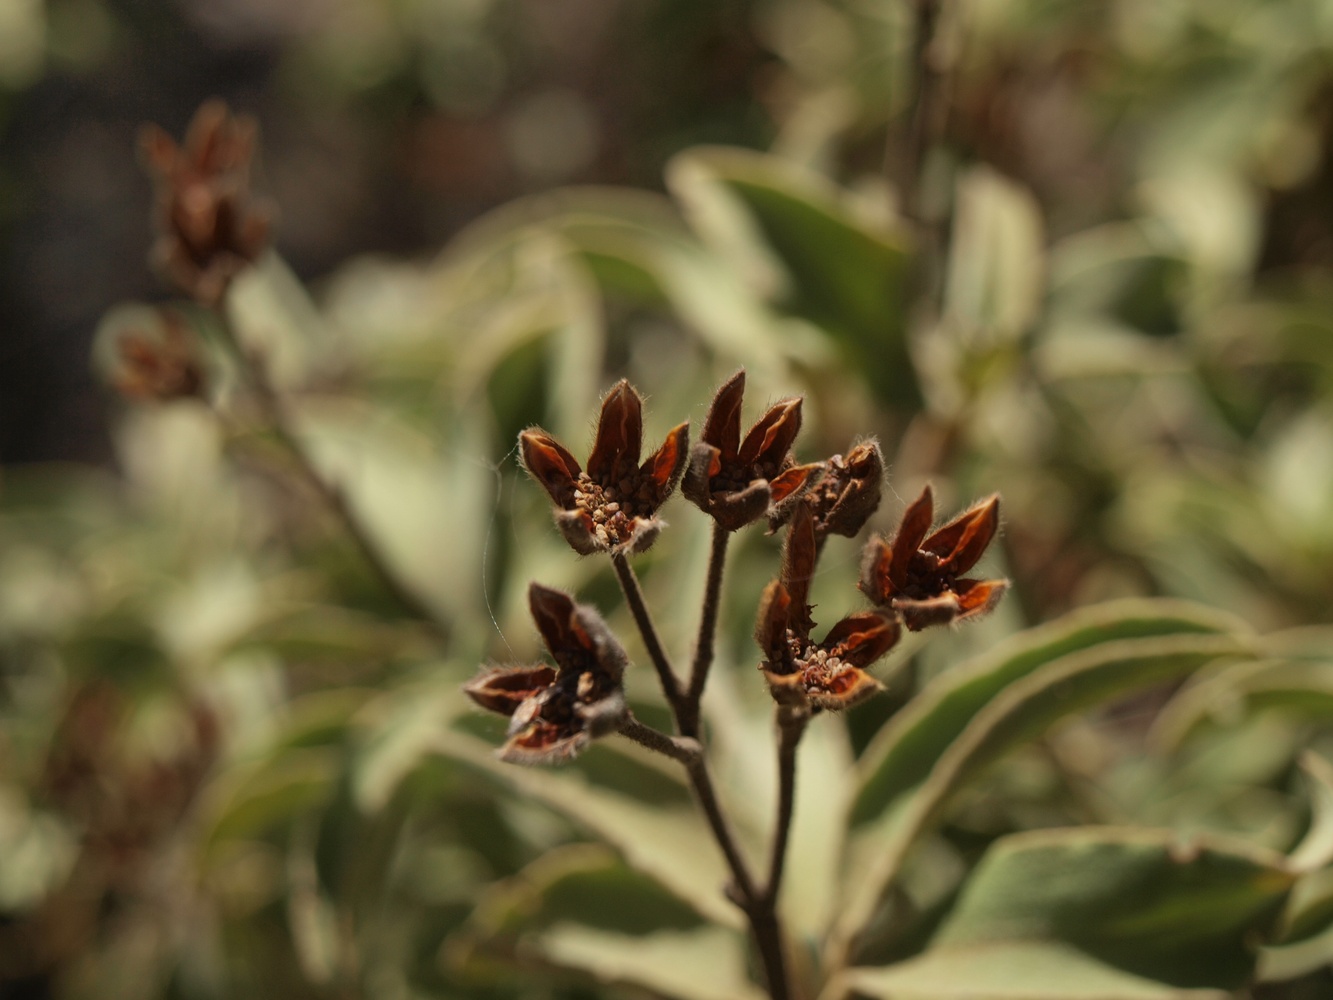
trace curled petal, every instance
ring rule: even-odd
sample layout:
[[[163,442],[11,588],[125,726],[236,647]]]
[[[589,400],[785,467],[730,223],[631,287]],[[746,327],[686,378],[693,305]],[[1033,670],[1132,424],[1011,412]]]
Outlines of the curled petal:
[[[521,432],[519,436],[520,452],[523,464],[531,476],[544,488],[560,508],[571,508],[574,504],[574,494],[577,478],[582,471],[576,459],[553,437],[539,428],[534,427]]]
[[[952,591],[947,591],[937,596],[920,600],[904,598],[892,599],[891,607],[898,612],[904,625],[911,631],[921,631],[930,627],[949,624],[961,617],[962,611],[958,597]]]
[[[689,453],[688,463],[681,485],[682,492],[687,499],[707,513],[711,496],[710,481],[721,469],[721,453],[717,447],[709,443],[701,441],[693,446]]]
[[[647,551],[655,541],[666,522],[659,518],[641,518],[634,519],[633,528],[628,538],[620,547],[632,554],[637,554]]]
[[[713,400],[707,416],[701,440],[714,447],[728,460],[735,460],[739,448],[741,420],[741,407],[746,378],[745,370],[741,369],[737,372],[720,387]]]
[[[889,579],[889,570],[894,552],[887,542],[880,536],[873,536],[863,550],[861,578],[857,586],[873,604],[886,605],[892,596],[893,587]]]
[[[818,552],[814,530],[813,513],[808,504],[798,503],[784,546],[781,579],[789,595],[792,608],[791,617],[791,626],[796,634],[803,639],[808,637],[813,624],[810,617],[809,594],[810,582],[814,574]]]
[[[785,673],[777,671],[767,666],[761,666],[760,670],[769,686],[770,694],[779,705],[797,706],[804,707],[810,705],[801,672],[797,670]]]
[[[656,492],[656,501],[659,505],[669,496],[682,476],[690,454],[688,443],[689,439],[689,423],[682,423],[671,430],[663,444],[645,463],[640,473],[650,480]]]
[[[769,483],[773,504],[779,504],[803,494],[805,490],[816,482],[823,470],[822,462],[804,465],[793,466],[776,475]]]
[[[561,676],[592,671],[597,677],[618,682],[628,661],[626,654],[596,610],[586,605],[576,604],[569,594],[533,582],[529,588],[529,600],[531,612],[546,645],[559,667]]]
[[[769,485],[765,480],[759,480],[742,490],[732,493],[713,494],[706,509],[723,528],[730,531],[738,530],[763,516],[771,504],[771,493]]]
[[[618,686],[604,697],[592,703],[578,706],[576,713],[588,735],[594,739],[617,731],[624,722],[628,714],[628,710],[623,691]]]
[[[603,402],[595,443],[587,465],[588,476],[605,484],[618,482],[638,467],[642,444],[642,403],[640,397],[627,380],[621,379],[608,393]]]
[[[588,555],[607,550],[608,546],[597,538],[594,532],[594,522],[586,510],[578,509],[556,509],[554,517],[555,523],[563,536],[573,549],[580,555]]]
[[[872,440],[856,445],[842,463],[831,461],[830,466],[821,482],[825,495],[832,498],[822,517],[824,530],[829,534],[854,537],[878,508],[881,500],[884,474],[883,458],[877,443]]]
[[[961,515],[934,533],[920,544],[922,549],[939,557],[941,570],[954,574],[965,572],[979,560],[997,531],[999,523],[999,495],[992,495],[975,507]]]
[[[905,510],[897,533],[892,544],[892,553],[887,569],[887,578],[896,590],[904,586],[911,560],[929,531],[934,514],[934,501],[931,486],[927,484],[918,498]]]
[[[899,641],[901,629],[897,621],[885,615],[874,612],[867,612],[846,617],[837,623],[829,632],[822,644],[833,656],[856,667],[867,667],[884,655]]]
[[[556,671],[545,663],[533,666],[489,668],[464,686],[464,692],[482,708],[507,716],[512,716],[521,704],[550,686],[555,681]]]
[[[979,581],[968,579],[956,580],[953,586],[960,608],[959,620],[968,618],[979,617],[993,610],[1009,586],[1008,580],[995,580]]]
[[[538,718],[510,736],[497,752],[500,759],[509,763],[528,765],[550,765],[564,763],[576,756],[591,742],[592,736],[586,729],[576,728],[568,723],[561,724]]]
[[[770,464],[776,469],[782,465],[800,429],[802,398],[796,397],[783,400],[771,407],[749,432],[739,448],[738,459],[742,465],[751,466]]]
[[[845,710],[872,696],[882,689],[882,685],[858,667],[846,665],[833,669],[813,669],[804,673],[803,684],[809,703],[815,708],[830,711]]]
[[[789,593],[780,581],[772,581],[766,587],[761,597],[754,634],[756,642],[763,652],[770,671],[780,674],[795,673],[791,648],[787,638],[792,601]]]

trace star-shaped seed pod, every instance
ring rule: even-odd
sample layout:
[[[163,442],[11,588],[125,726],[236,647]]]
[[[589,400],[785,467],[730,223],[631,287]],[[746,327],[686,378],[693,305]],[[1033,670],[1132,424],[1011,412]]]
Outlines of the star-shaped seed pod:
[[[719,389],[710,407],[701,441],[693,448],[682,488],[683,494],[727,531],[734,531],[766,515],[777,518],[813,482],[821,469],[821,464],[796,465],[790,450],[801,424],[801,397],[784,399],[772,406],[741,440],[741,409],[746,375],[741,369]]]
[[[882,453],[876,441],[868,440],[854,446],[845,458],[839,454],[822,463],[822,473],[814,484],[801,497],[812,508],[816,542],[819,547],[830,534],[854,538],[877,509],[881,500],[884,472]],[[792,504],[770,516],[770,532],[775,531],[791,517]]]
[[[999,527],[999,496],[994,494],[930,534],[934,511],[933,492],[928,484],[919,497],[907,508],[892,544],[877,536],[866,546],[860,587],[873,603],[897,612],[908,629],[913,631],[981,616],[993,608],[1009,585],[1007,580],[978,580],[961,577],[978,562]]]
[[[256,127],[252,119],[233,116],[222,101],[209,101],[199,108],[180,147],[158,126],[145,125],[140,141],[144,161],[155,182],[157,235],[151,255],[155,265],[173,284],[200,303],[211,306],[218,304],[235,275],[258,258],[268,243],[271,213],[251,200],[248,175],[255,146]]]
[[[576,604],[569,594],[533,583],[529,589],[530,609],[545,644],[557,666],[544,665],[487,668],[464,687],[464,691],[483,708],[509,717],[508,738],[497,753],[503,761],[525,764],[559,764],[577,755],[595,738],[618,730],[628,715],[621,682],[628,662],[625,652],[597,612],[589,606]]]
[[[688,422],[671,429],[663,445],[640,465],[639,458],[642,447],[642,401],[627,379],[614,385],[603,401],[595,442],[585,470],[552,435],[535,426],[519,434],[521,459],[529,474],[547,491],[556,507],[555,522],[572,548],[585,556],[599,551],[639,553],[649,548],[664,524],[655,513],[673,491],[682,474],[688,454]]]
[[[762,597],[754,635],[766,658],[760,668],[775,700],[784,705],[805,705],[815,710],[841,710],[858,703],[882,688],[865,670],[898,642],[901,630],[895,617],[876,611],[849,615],[835,624],[818,644],[809,637],[814,627],[808,597],[817,555],[812,507],[803,500],[797,503],[785,545],[780,578],[769,584]]]

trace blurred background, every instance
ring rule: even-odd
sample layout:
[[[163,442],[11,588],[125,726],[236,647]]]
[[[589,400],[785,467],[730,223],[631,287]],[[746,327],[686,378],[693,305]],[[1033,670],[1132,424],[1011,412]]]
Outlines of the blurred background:
[[[917,954],[986,847],[1015,831],[1088,822],[1211,831],[1286,851],[1310,820],[1295,761],[1304,749],[1333,749],[1333,396],[1333,3],[1310,0],[0,0],[0,997],[748,997],[743,944],[717,912],[717,873],[693,856],[680,778],[622,748],[590,752],[567,787],[492,762],[502,725],[472,715],[456,689],[483,662],[526,662],[543,655],[523,602],[529,579],[572,590],[602,608],[638,661],[643,657],[609,571],[562,548],[541,495],[512,460],[517,430],[539,422],[584,457],[600,392],[625,375],[647,394],[647,442],[688,417],[697,429],[719,380],[747,366],[747,422],[783,394],[807,394],[801,459],[819,459],[875,434],[891,467],[880,532],[929,479],[947,516],[993,490],[1004,496],[1005,535],[981,570],[1014,582],[998,613],[899,657],[886,695],[810,735],[810,757],[845,771],[916,687],[1046,621],[1105,601],[1175,598],[1181,630],[1261,634],[1268,667],[1111,690],[1092,714],[1068,718],[956,798],[892,915],[877,962]],[[117,397],[114,342],[173,294],[149,268],[153,188],[139,161],[138,127],[154,121],[179,139],[200,103],[215,95],[260,123],[254,189],[277,208],[274,249],[235,284],[225,309],[242,340],[262,351],[316,468],[342,484],[375,543],[430,610],[430,628],[386,592],[270,433],[203,311],[177,303],[202,344],[206,399],[159,404]],[[712,725],[764,741],[770,707],[753,671],[752,608],[777,564],[778,541],[755,529],[734,543]],[[692,640],[709,539],[698,513],[673,500],[668,530],[641,568],[668,644],[683,658]],[[606,929],[643,935],[706,924],[721,936],[684,961],[649,948],[630,962],[540,934],[570,917],[576,895]],[[738,795],[742,835],[762,844],[774,781],[738,738],[720,740],[718,771]],[[815,590],[822,624],[856,607],[857,543],[831,540]],[[814,921],[836,908],[835,876],[812,863],[791,904]],[[1268,998],[1328,997],[1328,974],[1305,970]],[[629,681],[636,712],[666,724],[647,670]],[[829,808],[800,837],[834,839]],[[706,971],[683,985],[671,977],[680,960]]]

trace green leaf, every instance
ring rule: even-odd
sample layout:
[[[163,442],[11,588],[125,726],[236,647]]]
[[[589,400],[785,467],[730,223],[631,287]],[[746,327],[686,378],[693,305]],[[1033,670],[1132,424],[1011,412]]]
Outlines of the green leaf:
[[[747,977],[745,941],[741,933],[714,925],[687,931],[664,931],[641,938],[567,923],[553,927],[530,944],[529,949],[555,965],[588,971],[601,983],[617,986],[634,986],[650,990],[657,995],[692,1000],[761,1000],[766,994]]]
[[[205,846],[211,851],[223,840],[261,835],[280,825],[303,816],[332,797],[338,772],[338,752],[334,747],[291,749],[244,768],[234,768],[210,788],[203,812],[207,816]]]
[[[980,944],[965,948],[933,950],[918,958],[883,968],[852,968],[835,979],[821,1000],[840,1000],[851,997],[878,1000],[1229,1000],[1230,993],[1209,989],[1181,989],[1118,970],[1067,945],[1049,942],[1016,941]]]
[[[964,888],[961,898],[932,943],[932,951],[994,941],[1044,940],[1065,942],[1126,971],[1186,986],[1237,988],[1250,976],[1255,958],[1253,941],[1269,930],[1295,877],[1282,855],[1219,837],[1183,837],[1172,830],[1090,828],[1025,832],[1003,838],[991,847]]]
[[[740,925],[740,912],[722,895],[729,876],[706,826],[693,806],[655,807],[624,794],[592,785],[579,773],[570,769],[526,768],[500,762],[489,745],[458,731],[440,733],[433,746],[438,753],[496,779],[520,794],[541,803],[596,836],[616,850],[627,864],[651,877],[713,921],[733,928]]]
[[[1333,867],[1306,874],[1298,880],[1289,896],[1283,915],[1280,940],[1284,943],[1296,942],[1333,928]]]
[[[904,286],[910,255],[904,233],[855,210],[849,197],[822,177],[779,157],[738,149],[707,146],[680,154],[668,167],[668,185],[683,204],[693,225],[724,259],[731,261],[761,297],[777,299],[791,314],[811,322],[829,334],[856,365],[882,400],[900,408],[916,408],[922,400],[905,339]]]
[[[1163,599],[1128,599],[1080,609],[1050,623],[1027,630],[1002,643],[992,651],[950,671],[931,683],[891,720],[863,755],[859,766],[860,790],[852,811],[852,824],[862,824],[880,816],[903,794],[923,780],[945,749],[960,735],[976,714],[1007,686],[1060,657],[1107,642],[1122,639],[1180,634],[1220,634],[1245,628],[1242,623],[1205,606]]]
[[[847,899],[833,936],[840,946],[850,942],[872,915],[916,839],[937,820],[952,794],[1010,749],[1038,735],[1058,719],[1149,684],[1167,681],[1190,673],[1219,658],[1246,655],[1247,646],[1234,637],[1205,633],[1154,636],[1103,642],[1053,660],[1003,689],[968,722],[963,730],[940,755],[924,780],[908,794],[899,795],[891,810],[853,834],[846,871]]]
[[[1328,867],[1333,861],[1333,765],[1310,750],[1302,755],[1300,764],[1308,777],[1311,790],[1311,822],[1305,836],[1289,857],[1289,862],[1293,869],[1300,872],[1311,872]]]

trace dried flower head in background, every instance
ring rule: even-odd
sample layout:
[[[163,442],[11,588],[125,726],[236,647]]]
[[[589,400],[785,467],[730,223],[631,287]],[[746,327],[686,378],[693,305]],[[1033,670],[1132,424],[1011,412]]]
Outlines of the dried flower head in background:
[[[999,527],[999,496],[994,494],[928,536],[934,515],[934,500],[929,484],[906,510],[892,544],[877,536],[866,547],[860,588],[877,605],[894,609],[908,629],[918,631],[928,627],[980,616],[993,608],[1009,584],[1004,580],[977,580],[960,577],[980,559]]]
[[[688,422],[672,428],[662,446],[640,466],[639,459],[642,448],[642,402],[636,390],[624,379],[613,387],[603,401],[595,442],[585,470],[555,438],[537,426],[521,432],[519,439],[521,458],[527,471],[547,491],[556,506],[555,521],[574,551],[587,555],[599,551],[642,552],[652,544],[663,524],[654,514],[673,491],[683,471],[688,452]]]
[[[790,449],[801,426],[801,397],[778,401],[741,440],[741,409],[746,377],[743,369],[731,377],[717,392],[709,411],[701,441],[694,446],[681,492],[726,530],[734,531],[764,516],[781,519],[783,509],[813,482],[822,465],[796,465]]]
[[[501,759],[515,763],[560,763],[578,754],[592,739],[615,731],[628,716],[622,688],[623,673],[628,661],[624,651],[594,608],[575,603],[569,594],[532,583],[529,589],[529,606],[542,638],[557,666],[540,665],[489,668],[464,687],[466,692],[480,707],[509,717],[508,739],[498,752]]]
[[[161,331],[131,330],[121,334],[115,345],[116,355],[112,380],[117,391],[130,398],[163,401],[202,397],[205,384],[204,372],[195,344],[182,316],[171,310],[160,310]]]
[[[143,128],[140,140],[144,161],[155,183],[158,234],[151,254],[155,266],[179,289],[200,303],[212,306],[220,301],[234,276],[258,257],[268,243],[270,212],[252,201],[249,186],[250,167],[256,140],[256,126],[252,119],[232,116],[225,104],[211,100],[200,107],[190,124],[183,144],[179,146],[161,128],[150,124]]]
[[[780,578],[770,583],[763,593],[754,635],[766,658],[761,667],[774,698],[781,704],[807,704],[814,709],[845,709],[878,691],[881,687],[864,669],[889,651],[899,640],[900,628],[894,617],[874,611],[847,616],[834,625],[821,643],[809,639],[814,623],[810,617],[809,588],[817,557],[814,517],[811,506],[803,500],[797,502],[786,542]]]

